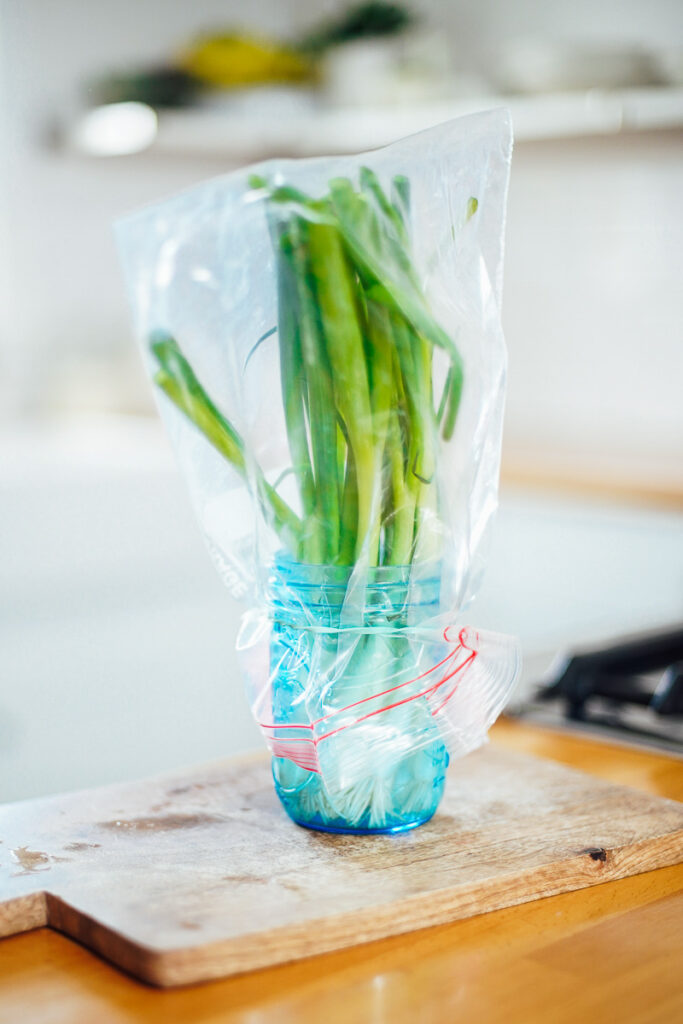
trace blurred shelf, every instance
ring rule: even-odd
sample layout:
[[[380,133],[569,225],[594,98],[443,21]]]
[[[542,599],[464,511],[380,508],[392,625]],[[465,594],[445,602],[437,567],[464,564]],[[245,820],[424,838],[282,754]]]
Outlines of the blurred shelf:
[[[97,129],[93,132],[92,116],[112,107],[88,112],[68,130],[66,142],[71,149],[89,155],[122,155],[142,152],[167,156],[197,156],[246,160],[277,156],[300,156],[354,152],[377,147],[461,115],[503,106],[511,110],[517,142],[589,136],[612,135],[622,132],[683,128],[683,87],[654,87],[641,89],[599,90],[528,96],[492,95],[410,106],[342,108],[326,107],[310,98],[256,93],[217,105],[155,113],[141,104],[120,104],[119,109],[137,107],[138,124],[129,116],[132,144],[126,149],[126,116],[117,128],[114,116],[103,132],[104,144],[98,145]],[[147,110],[147,130],[140,124]]]

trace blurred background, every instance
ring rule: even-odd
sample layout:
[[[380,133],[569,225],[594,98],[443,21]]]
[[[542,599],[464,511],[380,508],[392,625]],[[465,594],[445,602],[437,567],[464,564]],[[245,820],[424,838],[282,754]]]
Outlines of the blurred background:
[[[205,550],[158,420],[133,337],[111,226],[120,215],[190,184],[261,158],[362,151],[463,113],[503,105],[511,109],[516,137],[509,202],[503,315],[510,357],[500,514],[486,583],[468,617],[474,623],[521,636],[527,662],[517,702],[521,704],[562,650],[678,623],[683,617],[683,187],[683,8],[677,0],[576,0],[571,6],[558,0],[413,0],[405,4],[251,0],[144,0],[0,0],[0,477],[0,801],[122,779],[259,746],[235,666],[234,641],[240,611],[224,590]]]

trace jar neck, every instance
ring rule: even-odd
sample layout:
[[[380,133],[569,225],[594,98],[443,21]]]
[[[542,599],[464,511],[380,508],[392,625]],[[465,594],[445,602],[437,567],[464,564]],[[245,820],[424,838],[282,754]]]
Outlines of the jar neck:
[[[274,620],[298,626],[308,625],[335,629],[343,625],[368,627],[375,626],[399,627],[431,618],[438,614],[441,580],[439,563],[434,562],[400,566],[382,566],[368,568],[363,579],[354,578],[353,567],[302,564],[283,554],[275,559],[268,576],[266,590],[268,606]]]

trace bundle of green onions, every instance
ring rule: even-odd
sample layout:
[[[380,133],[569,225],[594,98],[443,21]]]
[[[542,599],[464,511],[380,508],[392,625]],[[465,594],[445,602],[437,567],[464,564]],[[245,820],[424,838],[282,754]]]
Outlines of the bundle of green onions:
[[[277,267],[279,352],[283,408],[300,509],[297,513],[254,463],[241,436],[215,405],[196,376],[176,340],[165,332],[154,332],[149,344],[157,363],[155,382],[245,480],[252,480],[266,518],[294,559],[307,564],[352,566],[362,558],[368,566],[403,565],[435,555],[427,523],[438,514],[435,464],[439,433],[446,441],[453,435],[463,383],[463,366],[455,344],[431,315],[412,257],[409,230],[410,194],[408,179],[396,175],[387,196],[373,170],[360,169],[358,189],[346,178],[333,178],[323,199],[312,198],[291,187],[252,177],[249,186],[264,198]],[[432,363],[435,348],[445,351],[449,367],[442,393],[434,400]],[[470,198],[464,220],[476,213],[477,199]]]

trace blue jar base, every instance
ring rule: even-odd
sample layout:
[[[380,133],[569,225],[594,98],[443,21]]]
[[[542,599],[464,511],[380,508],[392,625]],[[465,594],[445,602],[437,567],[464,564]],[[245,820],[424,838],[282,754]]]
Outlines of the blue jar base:
[[[379,827],[356,828],[349,826],[336,826],[299,820],[290,815],[291,820],[299,826],[309,830],[328,833],[359,836],[364,835],[377,835],[396,834],[412,830],[426,823],[432,818],[434,811],[426,817],[421,817],[415,820],[391,826]]]
[[[369,835],[396,834],[417,828],[432,818],[442,798],[449,757],[445,747],[439,742],[425,749],[413,752],[395,765],[392,771],[369,776],[349,789],[330,795],[318,773],[309,771],[283,758],[273,758],[273,775],[276,792],[285,810],[294,823],[309,830],[348,835]]]

